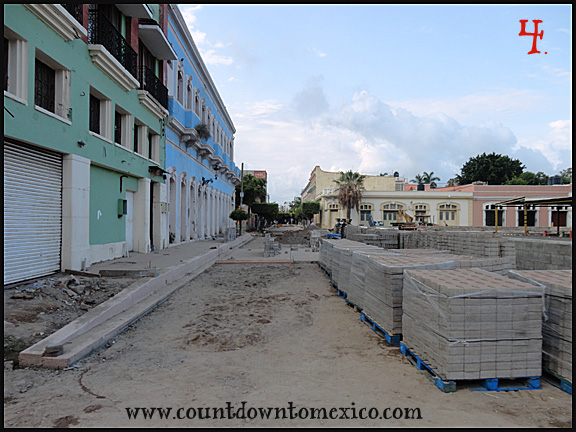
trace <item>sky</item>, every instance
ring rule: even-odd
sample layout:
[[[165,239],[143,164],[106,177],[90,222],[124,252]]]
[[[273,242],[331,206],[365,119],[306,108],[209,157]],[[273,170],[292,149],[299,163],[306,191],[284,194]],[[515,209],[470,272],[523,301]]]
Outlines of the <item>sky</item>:
[[[267,171],[269,201],[282,205],[301,195],[315,166],[333,172],[350,170],[369,175],[398,172],[407,182],[426,171],[440,178],[439,187],[455,177],[470,158],[492,152],[520,160],[528,171],[553,175],[572,166],[572,56],[572,5],[540,5],[207,5],[179,4],[179,8],[236,129],[234,163],[240,168]],[[534,33],[536,19],[543,37],[521,36],[521,20],[526,20],[525,33]],[[535,40],[538,53],[529,54]]]

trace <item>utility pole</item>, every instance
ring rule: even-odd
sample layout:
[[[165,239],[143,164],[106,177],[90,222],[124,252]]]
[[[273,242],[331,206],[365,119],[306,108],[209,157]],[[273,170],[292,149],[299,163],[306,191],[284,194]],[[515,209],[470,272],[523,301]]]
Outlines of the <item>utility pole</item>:
[[[243,190],[243,163],[241,163],[241,185],[240,198],[240,202],[239,209],[241,209],[242,211],[243,199],[244,195]],[[240,225],[240,231],[239,233],[241,236],[242,232],[242,220],[239,221]]]

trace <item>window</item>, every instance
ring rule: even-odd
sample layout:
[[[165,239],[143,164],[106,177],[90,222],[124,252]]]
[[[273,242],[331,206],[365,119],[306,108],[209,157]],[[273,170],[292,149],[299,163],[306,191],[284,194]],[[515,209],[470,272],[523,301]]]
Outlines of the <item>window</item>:
[[[4,54],[5,74],[4,89],[10,97],[15,96],[19,102],[26,103],[28,92],[28,83],[26,78],[28,71],[28,65],[27,42],[15,33],[6,27],[4,27]]]
[[[178,70],[177,77],[177,90],[176,94],[178,102],[180,102],[180,104],[184,104],[183,98],[184,100],[183,96],[184,88],[183,90],[184,85],[183,72],[180,70]]]
[[[118,144],[124,147],[130,148],[130,144],[132,132],[131,125],[131,115],[120,107],[116,106],[114,117],[114,143]]]
[[[35,90],[34,101],[37,108],[45,112],[54,114],[69,124],[70,104],[70,86],[71,72],[42,52],[37,50],[35,64]]]
[[[55,78],[56,74],[55,70],[36,58],[35,65],[35,105],[43,108],[51,112],[55,113]]]
[[[496,226],[496,207],[493,203],[492,205],[485,205],[485,226]],[[498,218],[498,226],[503,226],[503,220],[504,210],[500,208],[497,210]]]
[[[360,221],[365,221],[369,222],[370,220],[370,216],[372,212],[373,206],[372,204],[361,204],[360,207]]]
[[[148,138],[147,127],[139,121],[135,120],[134,124],[133,145],[133,151],[141,155],[148,157]]]
[[[122,114],[117,111],[115,111],[114,133],[114,142],[118,144],[122,144]]]
[[[159,162],[160,151],[160,136],[152,131],[148,131],[148,153],[147,155],[149,159],[154,161]]]
[[[4,38],[4,54],[5,74],[4,87],[4,91],[8,91],[8,69],[9,49],[9,41],[5,36]]]
[[[94,88],[90,88],[89,103],[89,131],[111,141],[112,135],[111,131],[112,129],[112,115],[111,111],[112,107],[112,102]]]
[[[193,109],[193,88],[191,78],[189,78],[187,86],[186,108],[186,109],[190,110]]]
[[[100,134],[100,99],[90,93],[89,105],[90,103],[89,112],[89,130],[98,134]]]

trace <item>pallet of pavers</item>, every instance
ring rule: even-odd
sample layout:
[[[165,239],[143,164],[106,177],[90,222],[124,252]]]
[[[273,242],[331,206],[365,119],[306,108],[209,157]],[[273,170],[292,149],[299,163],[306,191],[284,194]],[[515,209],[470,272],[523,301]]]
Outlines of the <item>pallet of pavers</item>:
[[[358,242],[356,245],[348,245],[344,247],[335,247],[334,254],[334,267],[339,269],[335,272],[337,273],[337,284],[339,289],[346,293],[346,298],[349,299],[349,291],[355,288],[350,286],[350,278],[352,267],[353,253],[357,251],[374,252],[383,251],[383,249],[376,246],[373,246]]]
[[[478,390],[504,391],[540,388],[541,369],[543,288],[480,269],[457,269],[444,271],[432,270],[405,270],[404,275],[403,316],[403,340],[400,345],[400,350],[444,392],[456,391],[457,383],[477,384]]]
[[[335,266],[334,260],[339,258],[339,252],[337,257],[336,255],[340,248],[352,245],[365,245],[361,243],[352,241],[345,239],[325,239],[323,238],[320,246],[319,261],[326,271],[330,274],[332,279],[337,278],[337,263]]]
[[[398,344],[402,333],[402,321],[403,273],[405,269],[453,269],[455,265],[453,261],[433,255],[416,255],[412,256],[404,255],[374,255],[364,262],[365,273],[364,280],[363,315],[361,319],[384,333],[388,342],[394,344]]]
[[[572,270],[513,270],[508,273],[509,277],[544,287],[545,297],[545,310],[543,316],[543,342],[542,353],[543,369],[552,376],[545,375],[548,381],[572,395]]]
[[[515,262],[513,257],[477,257],[468,255],[454,254],[447,250],[425,249],[400,249],[395,251],[400,254],[412,256],[415,255],[432,255],[436,257],[442,257],[456,262],[456,268],[481,268],[485,270],[498,273],[503,274],[510,270],[515,268]]]
[[[347,300],[362,311],[365,307],[365,279],[367,263],[376,256],[398,256],[397,254],[381,249],[377,249],[375,250],[357,250],[353,251],[350,263],[350,270],[348,280]]]

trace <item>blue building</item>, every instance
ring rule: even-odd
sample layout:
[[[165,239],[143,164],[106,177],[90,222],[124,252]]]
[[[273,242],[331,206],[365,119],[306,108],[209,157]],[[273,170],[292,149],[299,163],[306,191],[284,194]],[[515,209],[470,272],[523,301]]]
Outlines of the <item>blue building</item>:
[[[168,61],[166,68],[169,116],[166,128],[166,174],[168,213],[167,227],[170,243],[175,244],[227,234],[235,226],[228,216],[234,208],[235,187],[240,181],[240,171],[234,163],[234,125],[201,57],[177,5],[169,5],[168,16],[167,38],[177,56],[176,60]]]

